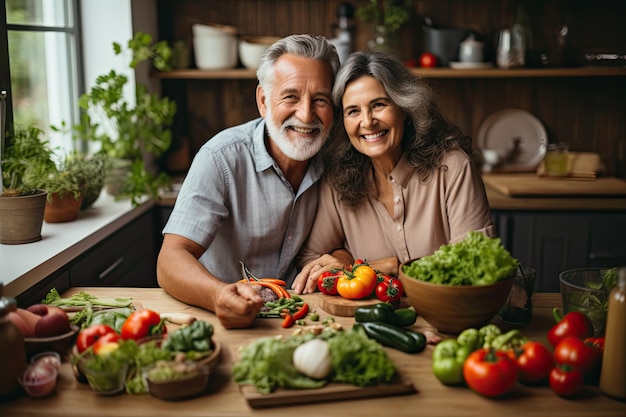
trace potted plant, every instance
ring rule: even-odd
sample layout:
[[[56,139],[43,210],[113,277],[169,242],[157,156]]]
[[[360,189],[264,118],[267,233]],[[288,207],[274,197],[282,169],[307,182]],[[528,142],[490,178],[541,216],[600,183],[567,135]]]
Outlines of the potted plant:
[[[3,155],[2,176],[2,187],[0,187],[0,244],[20,244],[34,242],[40,240],[47,194],[46,190],[33,187],[24,181],[24,177],[29,166],[33,164],[47,165],[54,164],[51,160],[51,151],[40,138],[42,131],[33,125],[27,128],[16,127],[11,140],[11,146],[7,147]],[[4,143],[4,130],[1,138]],[[4,150],[4,144],[0,147]]]
[[[123,96],[124,88],[128,82],[128,77],[112,70],[98,77],[94,86],[80,98],[79,105],[84,112],[80,124],[74,127],[74,131],[77,136],[100,144],[100,151],[108,156],[107,179],[107,189],[111,194],[131,197],[133,205],[139,204],[141,198],[146,195],[156,198],[160,187],[169,184],[169,177],[164,173],[149,172],[146,168],[145,160],[149,158],[157,158],[170,148],[171,140],[171,126],[176,110],[176,104],[166,97],[161,98],[154,94],[149,93],[146,87],[140,84],[136,84],[136,105],[130,105]],[[156,69],[163,70],[169,69],[171,50],[165,41],[153,43],[150,35],[139,32],[127,43],[127,49],[133,52],[130,68],[134,68],[142,61],[150,60]],[[122,46],[114,42],[113,47],[116,55],[122,53]],[[92,116],[97,114],[103,118],[101,123],[94,122]],[[122,171],[121,176],[114,173]]]
[[[366,4],[361,6],[356,9],[356,16],[361,20],[371,27],[374,34],[373,38],[368,44],[369,49],[376,49],[385,50],[389,52],[396,52],[396,31],[407,22],[410,18],[414,0],[368,0]]]

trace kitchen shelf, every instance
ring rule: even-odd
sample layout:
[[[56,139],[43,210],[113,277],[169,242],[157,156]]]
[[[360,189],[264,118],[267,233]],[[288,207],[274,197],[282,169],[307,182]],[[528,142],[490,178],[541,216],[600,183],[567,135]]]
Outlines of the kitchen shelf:
[[[423,68],[412,68],[411,70],[414,74],[424,78],[532,78],[597,77],[626,77],[626,68],[604,67],[579,67],[577,68],[553,68],[531,69],[500,69],[496,68],[482,69],[462,69],[440,68],[427,69]],[[256,71],[242,68],[219,70],[203,70],[191,69],[168,71],[156,71],[152,73],[153,77],[161,79],[186,79],[190,80],[213,79],[256,79]]]

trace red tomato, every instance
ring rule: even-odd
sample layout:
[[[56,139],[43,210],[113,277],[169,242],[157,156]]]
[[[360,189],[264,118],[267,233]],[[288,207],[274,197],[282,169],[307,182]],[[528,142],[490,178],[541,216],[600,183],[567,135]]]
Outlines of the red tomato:
[[[582,373],[578,370],[567,365],[561,365],[554,368],[551,372],[549,378],[549,384],[553,391],[559,395],[565,397],[571,397],[580,393],[584,388],[584,378]]]
[[[383,274],[378,274],[378,282],[375,289],[375,293],[377,298],[382,301],[391,303],[396,301],[400,299],[403,294],[403,287],[401,282],[399,279]]]
[[[426,68],[433,68],[437,66],[437,59],[435,55],[429,52],[425,52],[419,57],[420,66]]]
[[[556,346],[554,350],[554,356],[556,364],[565,364],[575,368],[584,374],[588,374],[594,371],[599,365],[602,358],[602,350],[593,346],[594,345],[576,337],[568,337],[561,340]]]
[[[150,335],[165,334],[166,332],[166,328],[164,322],[156,312],[146,309],[132,312],[122,326],[121,335],[123,339],[129,339],[138,340]]]
[[[533,341],[528,341],[520,347],[513,349],[508,352],[510,357],[516,361],[518,369],[518,377],[520,381],[525,384],[531,385],[544,383],[548,381],[549,374],[554,367],[554,359],[551,352],[546,346],[541,343]]]
[[[106,335],[111,333],[116,334],[116,331],[111,327],[107,325],[103,324],[98,324],[86,328],[80,331],[77,337],[76,343],[76,347],[79,353],[83,352],[88,348],[96,343],[98,339],[102,338]]]
[[[561,340],[567,337],[572,336],[582,339],[594,336],[593,325],[590,319],[586,314],[576,311],[568,313],[549,330],[547,336],[548,340],[552,346],[556,346],[559,342]]]
[[[330,271],[326,271],[321,274],[318,279],[317,285],[320,292],[324,294],[333,295],[337,295],[337,279],[343,274],[340,272]]]
[[[495,350],[491,348],[482,348],[473,352],[468,356],[463,365],[463,375],[468,386],[476,392],[487,397],[496,397],[504,395],[513,389],[517,382],[517,365],[505,352]]]

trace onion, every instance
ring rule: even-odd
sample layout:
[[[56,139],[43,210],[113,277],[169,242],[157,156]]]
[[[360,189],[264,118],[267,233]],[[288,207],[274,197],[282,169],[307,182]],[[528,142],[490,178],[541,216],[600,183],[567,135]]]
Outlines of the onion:
[[[327,342],[321,339],[312,339],[297,347],[294,351],[292,359],[295,368],[299,372],[311,378],[318,379],[324,379],[332,372],[332,365],[329,347]]]

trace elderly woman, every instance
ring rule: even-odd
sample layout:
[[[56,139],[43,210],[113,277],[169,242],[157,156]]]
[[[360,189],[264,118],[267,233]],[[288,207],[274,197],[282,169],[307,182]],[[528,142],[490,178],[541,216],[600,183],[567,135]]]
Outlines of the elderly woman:
[[[326,170],[321,187],[317,213],[311,232],[300,253],[298,263],[302,269],[292,286],[296,293],[309,293],[315,291],[318,277],[323,271],[352,264],[357,259],[365,259],[374,269],[397,276],[400,263],[431,254],[442,245],[461,241],[469,231],[480,231],[489,236],[496,236],[482,179],[470,156],[472,141],[455,126],[447,122],[435,103],[432,91],[423,81],[412,75],[402,62],[394,56],[383,52],[356,52],[349,57],[339,71],[333,89],[333,100],[336,111],[335,133],[325,148]]]

